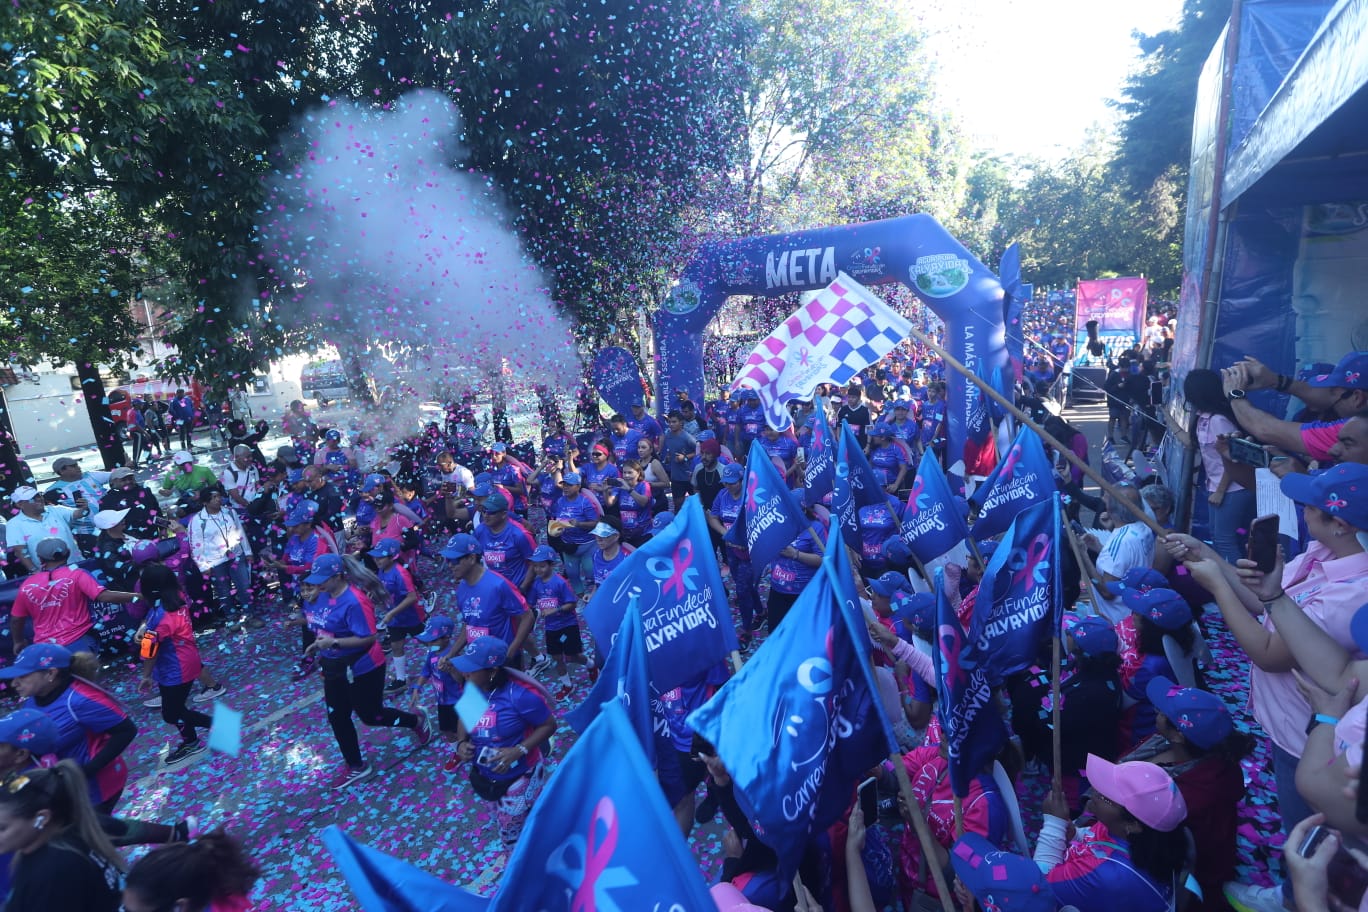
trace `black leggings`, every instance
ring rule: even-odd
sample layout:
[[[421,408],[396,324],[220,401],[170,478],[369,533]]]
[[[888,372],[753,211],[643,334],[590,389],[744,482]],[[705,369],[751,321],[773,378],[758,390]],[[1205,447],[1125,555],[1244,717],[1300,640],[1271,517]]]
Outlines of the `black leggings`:
[[[209,729],[213,720],[210,716],[187,707],[187,700],[194,681],[181,684],[175,685],[160,685],[159,689],[162,699],[162,717],[164,721],[176,727],[185,742],[192,743],[198,740],[196,728]]]
[[[770,631],[773,632],[786,615],[798,598],[798,595],[779,592],[771,588],[768,594],[766,610]]]
[[[396,727],[417,728],[419,719],[416,715],[383,705],[383,691],[385,680],[384,664],[357,676],[349,683],[345,675],[324,679],[324,695],[330,724],[336,740],[346,762],[353,768],[359,768],[364,764],[357,732],[352,720],[353,713],[366,725],[374,727]]]

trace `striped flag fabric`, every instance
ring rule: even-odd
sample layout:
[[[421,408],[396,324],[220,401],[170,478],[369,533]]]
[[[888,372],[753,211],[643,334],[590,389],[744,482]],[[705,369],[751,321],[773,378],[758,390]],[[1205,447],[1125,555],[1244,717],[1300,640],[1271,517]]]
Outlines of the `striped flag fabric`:
[[[756,346],[733,383],[732,390],[753,389],[759,394],[769,427],[785,431],[792,422],[785,405],[793,399],[811,399],[819,383],[847,384],[854,376],[886,355],[909,334],[911,323],[842,271],[830,285],[818,292]]]

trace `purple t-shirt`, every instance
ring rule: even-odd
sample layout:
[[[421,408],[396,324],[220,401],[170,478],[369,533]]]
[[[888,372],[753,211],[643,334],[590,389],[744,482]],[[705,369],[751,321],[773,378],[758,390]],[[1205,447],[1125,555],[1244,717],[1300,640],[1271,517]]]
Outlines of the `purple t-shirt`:
[[[482,636],[494,636],[511,645],[515,635],[517,619],[527,610],[527,605],[520,591],[510,581],[494,571],[486,569],[475,585],[463,580],[457,587],[456,596],[457,605],[467,626],[467,642]]]
[[[546,630],[560,630],[575,626],[578,622],[575,610],[561,612],[557,610],[561,605],[577,603],[576,596],[566,579],[558,574],[553,574],[549,580],[534,577],[529,593],[529,603],[543,616]]]
[[[505,528],[499,533],[493,533],[487,525],[476,526],[473,533],[484,549],[483,560],[486,567],[498,573],[520,587],[528,572],[528,562],[535,545],[535,541],[529,531],[518,522],[510,518]]]
[[[531,766],[540,760],[540,750],[534,750],[504,771],[499,771],[478,761],[482,751],[487,748],[497,750],[512,747],[522,742],[531,731],[551,718],[552,711],[542,694],[535,686],[511,676],[508,681],[489,695],[487,708],[470,733],[481,773],[491,779],[505,781],[514,780],[527,773]]]
[[[562,496],[558,498],[552,507],[550,519],[568,522],[581,522],[596,521],[603,515],[597,501],[582,493],[571,499]],[[576,527],[568,527],[561,534],[562,539],[566,544],[581,545],[590,541],[593,537],[590,531]]]

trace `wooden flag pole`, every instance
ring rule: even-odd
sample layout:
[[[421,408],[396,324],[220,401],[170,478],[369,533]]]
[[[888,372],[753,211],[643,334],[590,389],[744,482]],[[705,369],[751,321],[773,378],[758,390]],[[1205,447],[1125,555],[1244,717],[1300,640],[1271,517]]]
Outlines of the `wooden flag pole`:
[[[893,753],[888,757],[893,766],[903,804],[916,834],[943,908],[944,912],[956,912],[941,866],[936,863],[938,846],[931,833],[925,815],[915,797],[901,754]]]
[[[1061,725],[1061,678],[1062,646],[1059,631],[1055,631],[1052,648],[1051,690],[1052,700],[1052,750],[1053,768],[1052,785],[1055,791],[1062,793],[1062,748]]]
[[[1123,503],[1127,500],[1114,485],[1060,442],[984,380],[980,378],[919,330],[912,328],[909,334],[942,358],[947,366],[961,374],[1014,417],[1036,433],[1070,463],[1099,485],[1102,490]],[[1136,509],[1137,519],[1148,527],[1159,537],[1167,536],[1168,531],[1141,509]]]

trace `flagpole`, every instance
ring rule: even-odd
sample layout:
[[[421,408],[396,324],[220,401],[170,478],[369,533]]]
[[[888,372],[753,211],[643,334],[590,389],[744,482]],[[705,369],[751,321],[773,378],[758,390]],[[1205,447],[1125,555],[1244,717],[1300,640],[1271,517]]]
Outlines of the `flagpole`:
[[[730,653],[730,658],[735,672],[740,672],[743,665],[742,659],[738,650],[732,650]]]
[[[1054,771],[1052,784],[1056,790],[1062,792],[1062,755],[1061,700],[1060,692],[1062,668],[1062,648],[1060,631],[1056,629],[1052,651],[1051,687],[1052,701],[1052,740]],[[1092,564],[1069,524],[1061,523],[1081,573],[1085,579],[1091,580]],[[1094,596],[1091,585],[1089,589],[1090,602]]]
[[[936,854],[935,850],[938,846],[931,833],[923,811],[916,798],[901,755],[895,752],[890,754],[889,760],[893,766],[903,804],[916,834],[943,908],[943,912],[955,912],[954,905],[940,865],[936,863]]]
[[[909,333],[943,359],[946,365],[963,375],[989,397],[1000,405],[1025,426],[1036,433],[1070,463],[1099,485],[1104,492],[1122,502],[1128,501],[1114,485],[1049,433],[989,384],[917,329],[912,328]],[[1170,533],[1142,510],[1136,510],[1137,519],[1148,527],[1160,538]]]

